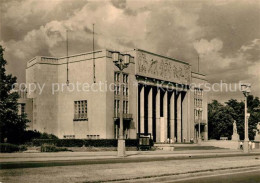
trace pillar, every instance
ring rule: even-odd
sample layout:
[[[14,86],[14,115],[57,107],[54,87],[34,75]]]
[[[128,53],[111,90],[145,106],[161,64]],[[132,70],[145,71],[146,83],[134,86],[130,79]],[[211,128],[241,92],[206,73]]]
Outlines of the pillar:
[[[178,92],[176,95],[177,111],[177,142],[181,142],[182,138],[180,137],[182,136],[181,131],[182,125],[181,127],[182,123],[181,125],[182,117],[182,109],[181,102],[182,104],[181,97],[181,92]]]
[[[160,122],[160,89],[157,89],[156,96],[156,118],[155,116],[156,120],[156,142],[160,142],[161,140],[160,141],[161,137],[160,139],[161,135],[160,130],[161,129]]]
[[[175,119],[175,93],[173,90],[170,100],[170,137],[174,142],[175,132],[174,134],[175,130],[175,125],[174,127]]]
[[[167,130],[168,114],[168,91],[165,91],[163,99],[163,115],[164,119],[163,124],[160,125],[163,125],[163,142],[167,140]]]
[[[190,89],[189,92],[188,90],[186,94],[187,100],[187,111],[188,109],[187,114],[187,134],[188,132],[187,137],[187,141],[190,142],[191,138],[191,106],[190,108],[191,104],[191,94]]]
[[[144,86],[142,86],[140,93],[140,133],[144,133]]]
[[[190,100],[189,98],[190,103],[189,101],[190,115],[189,115],[190,117],[190,139],[193,139],[195,142],[196,138],[196,134],[195,123],[195,111],[194,98],[194,88],[190,88],[193,89],[193,92],[191,89],[190,92],[189,96]]]
[[[153,137],[152,131],[153,127],[152,125],[153,121],[152,114],[153,110],[152,112],[152,106],[153,92],[153,88],[151,87],[148,94],[148,133],[152,133],[151,134]]]
[[[188,140],[188,99],[187,95],[188,97],[187,93],[183,92],[182,93],[182,100],[183,98],[182,103],[182,142],[185,142],[183,141],[187,142]]]

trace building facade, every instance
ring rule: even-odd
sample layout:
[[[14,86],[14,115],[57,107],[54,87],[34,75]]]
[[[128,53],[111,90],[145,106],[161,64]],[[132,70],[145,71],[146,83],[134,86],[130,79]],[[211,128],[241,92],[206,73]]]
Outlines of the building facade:
[[[204,90],[203,84],[207,83],[205,76],[191,71],[191,65],[185,62],[170,58],[139,49],[135,49],[128,52],[134,59],[123,71],[123,76],[120,75],[118,69],[112,61],[112,57],[113,51],[107,50],[103,50],[58,58],[38,56],[28,61],[26,72],[26,82],[28,87],[32,83],[43,88],[38,87],[32,92],[27,92],[27,100],[30,100],[31,109],[26,111],[29,115],[31,120],[29,128],[43,132],[51,133],[61,138],[102,139],[111,139],[118,138],[120,125],[119,121],[120,107],[120,86],[122,86],[123,92],[123,125],[124,137],[133,139],[137,138],[138,133],[150,134],[155,142],[165,142],[168,138],[178,142],[187,142],[198,139],[200,131],[201,138],[207,141],[207,94]]]

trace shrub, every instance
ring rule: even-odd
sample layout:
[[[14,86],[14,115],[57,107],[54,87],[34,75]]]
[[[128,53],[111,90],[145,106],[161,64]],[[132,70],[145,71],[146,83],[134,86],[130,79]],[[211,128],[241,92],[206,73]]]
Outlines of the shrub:
[[[53,152],[66,151],[70,151],[66,148],[57,147],[54,145],[46,144],[42,144],[44,145],[41,145],[41,152]]]
[[[0,143],[0,149],[1,153],[9,153],[19,151],[19,146],[17,145],[6,143]]]
[[[40,146],[44,144],[55,145],[53,146],[62,147],[80,147],[84,146],[89,147],[87,146],[100,147],[117,147],[117,139],[99,139],[95,140],[83,139],[34,139],[33,138],[32,143],[34,146]],[[136,139],[126,139],[126,147],[136,147],[138,144],[138,140]]]
[[[19,147],[19,151],[26,151],[27,150],[27,146],[25,145],[20,145]]]
[[[52,134],[42,133],[38,131],[34,130],[35,131],[29,130],[27,131],[25,131],[24,136],[24,142],[29,142],[33,140],[34,139],[58,139],[58,137]]]

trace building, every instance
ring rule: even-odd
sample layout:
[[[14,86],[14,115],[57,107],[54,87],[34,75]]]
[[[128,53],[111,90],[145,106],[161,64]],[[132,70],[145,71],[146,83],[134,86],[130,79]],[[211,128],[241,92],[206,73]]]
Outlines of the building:
[[[174,139],[178,142],[187,142],[197,139],[200,131],[202,139],[207,140],[207,93],[203,92],[204,86],[202,85],[198,87],[197,85],[207,83],[204,75],[197,73],[191,71],[191,65],[185,62],[163,56],[139,49],[135,49],[128,52],[134,59],[123,71],[123,78],[119,77],[118,69],[112,61],[112,51],[107,50],[103,50],[58,58],[38,56],[27,62],[26,79],[27,86],[32,83],[38,86],[44,86],[43,90],[38,87],[32,92],[27,92],[27,97],[32,104],[30,129],[54,134],[60,138],[105,139],[109,139],[118,138],[119,124],[119,84],[123,82],[123,97],[124,137],[133,139],[136,138],[138,133],[151,133],[155,142],[164,142],[169,138]]]

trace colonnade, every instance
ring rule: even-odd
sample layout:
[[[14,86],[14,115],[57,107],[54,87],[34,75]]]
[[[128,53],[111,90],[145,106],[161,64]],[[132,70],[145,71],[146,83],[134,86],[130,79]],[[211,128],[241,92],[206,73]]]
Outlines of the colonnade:
[[[159,88],[154,86],[150,86],[139,84],[138,91],[138,118],[137,133],[151,133],[154,141],[159,142],[166,142],[168,138],[173,140],[171,141],[179,142],[190,141],[191,135],[191,126],[189,116],[190,118],[190,91],[181,91],[174,89]]]

